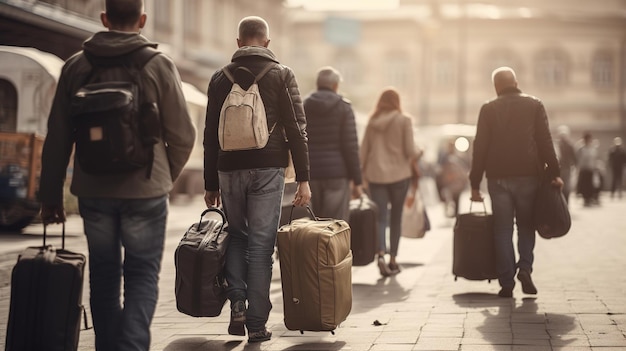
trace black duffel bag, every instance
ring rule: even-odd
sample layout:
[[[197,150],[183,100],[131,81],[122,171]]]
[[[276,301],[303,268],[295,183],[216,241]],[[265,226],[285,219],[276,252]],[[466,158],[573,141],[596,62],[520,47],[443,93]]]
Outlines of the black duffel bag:
[[[544,175],[538,189],[534,205],[534,222],[535,228],[541,237],[547,239],[555,238],[563,236],[568,233],[571,226],[571,219],[567,202],[562,192],[561,188],[552,185],[550,179]]]

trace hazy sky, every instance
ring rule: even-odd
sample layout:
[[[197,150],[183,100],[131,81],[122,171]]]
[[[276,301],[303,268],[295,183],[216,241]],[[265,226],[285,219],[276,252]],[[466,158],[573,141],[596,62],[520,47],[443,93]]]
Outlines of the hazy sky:
[[[384,9],[393,8],[397,7],[399,0],[287,0],[288,6],[304,6],[307,10],[316,11],[330,11],[361,10]]]

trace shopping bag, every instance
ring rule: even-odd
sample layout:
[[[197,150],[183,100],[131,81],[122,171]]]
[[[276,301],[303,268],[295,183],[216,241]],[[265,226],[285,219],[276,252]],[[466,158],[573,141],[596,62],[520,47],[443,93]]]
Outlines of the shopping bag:
[[[414,194],[407,194],[407,198],[404,204],[402,215],[401,229],[401,236],[408,238],[423,238],[427,230],[427,225],[430,226],[427,220],[424,203],[419,193]],[[412,197],[413,201],[410,201]]]
[[[561,237],[568,233],[571,226],[571,219],[567,202],[560,188],[553,186],[549,178],[544,176],[537,192],[534,207],[534,221],[535,227],[539,235],[546,239]]]

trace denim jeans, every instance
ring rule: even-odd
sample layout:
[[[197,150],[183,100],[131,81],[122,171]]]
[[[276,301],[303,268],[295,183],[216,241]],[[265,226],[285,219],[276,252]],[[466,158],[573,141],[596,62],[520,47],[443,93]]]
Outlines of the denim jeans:
[[[284,168],[264,168],[219,172],[219,181],[223,206],[228,222],[228,229],[230,240],[226,254],[225,277],[228,283],[227,294],[232,303],[238,300],[248,301],[246,316],[246,326],[249,332],[264,331],[272,306],[269,296],[272,272],[274,250],[281,209],[281,203],[284,190]]]
[[[388,224],[390,229],[390,255],[395,257],[398,253],[398,249],[401,231],[401,226],[402,214],[404,203],[410,183],[410,178],[398,182],[387,184],[370,183],[369,188],[371,199],[377,206],[379,210],[379,251],[386,252],[386,231]],[[388,208],[388,204],[391,204],[391,209]]]
[[[488,189],[492,204],[492,210],[494,218],[494,229],[496,253],[496,264],[499,277],[499,282],[502,287],[515,287],[514,277],[517,268],[531,272],[534,259],[533,251],[535,246],[535,229],[533,223],[533,210],[534,202],[539,183],[539,177],[510,177],[499,179],[488,179]],[[516,257],[513,242],[514,223],[516,224],[518,237],[517,246],[519,257],[516,265]]]
[[[164,244],[168,204],[167,195],[155,198],[143,199],[125,199],[79,198],[79,210],[84,223],[84,229],[87,240],[89,252],[90,302],[96,338],[96,350],[103,351],[149,350],[151,341],[150,328],[158,297],[158,283]],[[122,275],[124,296],[123,303],[120,299],[122,287]]]

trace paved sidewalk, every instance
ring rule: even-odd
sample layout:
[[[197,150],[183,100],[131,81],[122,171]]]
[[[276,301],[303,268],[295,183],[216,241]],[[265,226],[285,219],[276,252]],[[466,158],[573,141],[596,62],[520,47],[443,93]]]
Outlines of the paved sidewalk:
[[[515,290],[513,299],[498,298],[498,282],[476,282],[459,278],[456,282],[452,273],[452,220],[443,218],[440,207],[428,208],[434,227],[423,239],[401,239],[399,258],[403,271],[393,278],[381,279],[374,263],[353,269],[353,303],[351,315],[336,331],[335,335],[326,333],[287,331],[283,324],[280,273],[276,261],[271,291],[273,308],[268,326],[274,335],[271,341],[258,344],[248,344],[245,338],[227,336],[228,308],[218,318],[194,318],[178,313],[175,305],[173,252],[183,231],[194,221],[201,210],[201,202],[185,206],[173,205],[161,277],[159,302],[152,328],[153,340],[152,350],[180,351],[187,350],[289,350],[355,350],[359,351],[436,350],[626,350],[626,220],[626,199],[619,202],[603,198],[602,207],[583,208],[577,198],[572,201],[573,228],[567,236],[550,240],[537,238],[534,279],[539,292],[537,296],[523,295],[519,283]],[[81,331],[80,350],[93,350],[94,338],[92,329]],[[7,288],[0,288],[0,312],[5,309]],[[88,304],[86,280],[84,302]],[[0,334],[3,344],[5,329]],[[463,202],[461,208],[469,208]]]

